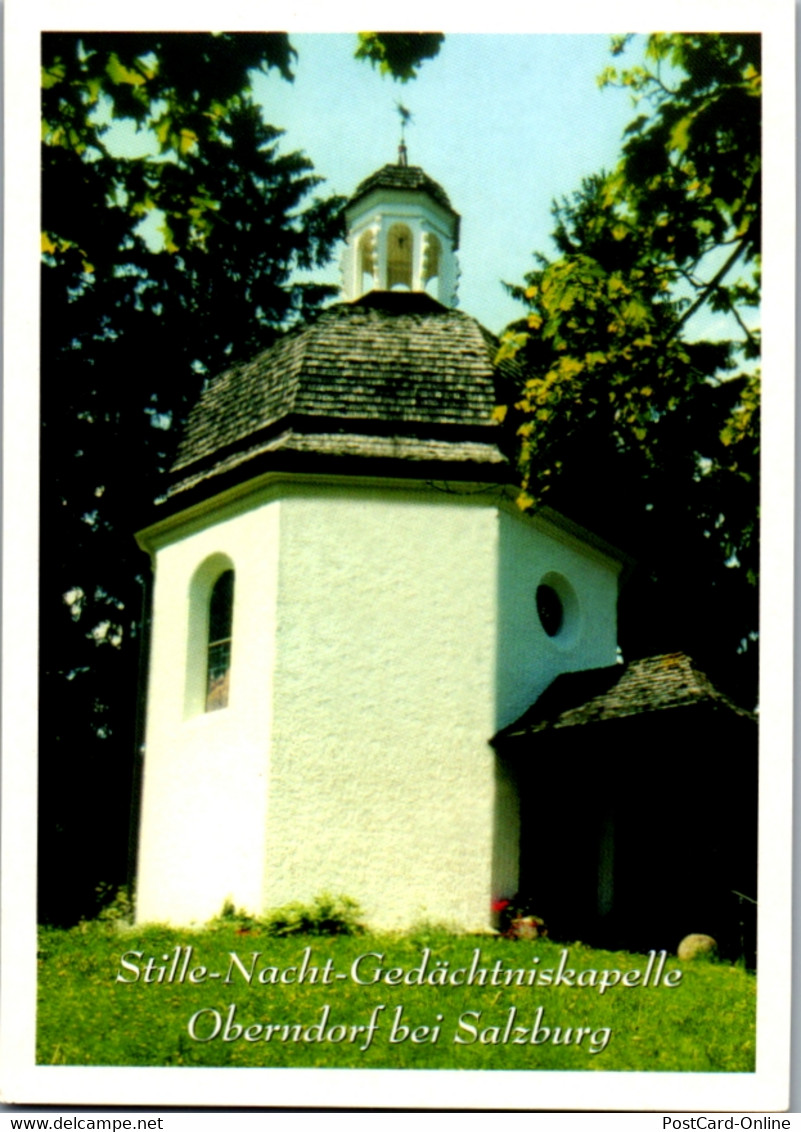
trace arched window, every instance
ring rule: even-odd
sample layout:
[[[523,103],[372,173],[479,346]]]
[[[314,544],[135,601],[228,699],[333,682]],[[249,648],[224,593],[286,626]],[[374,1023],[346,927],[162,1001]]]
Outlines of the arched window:
[[[423,285],[428,293],[436,297],[438,294],[441,257],[441,245],[437,236],[429,232],[426,236],[423,269]]]
[[[397,289],[412,289],[412,232],[405,224],[394,224],[389,230],[387,237],[387,286],[388,290]]]
[[[360,294],[364,294],[373,289],[375,282],[375,245],[374,234],[368,231],[361,236],[357,245],[358,283]]]
[[[205,705],[206,712],[228,707],[229,694],[234,590],[234,571],[228,568],[218,577],[211,590],[209,601],[206,692]]]

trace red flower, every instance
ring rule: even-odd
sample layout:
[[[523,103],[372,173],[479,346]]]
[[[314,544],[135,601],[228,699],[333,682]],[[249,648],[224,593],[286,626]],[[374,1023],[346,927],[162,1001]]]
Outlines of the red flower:
[[[508,899],[501,899],[503,898],[492,901],[491,910],[494,912],[500,913],[510,905],[511,901]]]

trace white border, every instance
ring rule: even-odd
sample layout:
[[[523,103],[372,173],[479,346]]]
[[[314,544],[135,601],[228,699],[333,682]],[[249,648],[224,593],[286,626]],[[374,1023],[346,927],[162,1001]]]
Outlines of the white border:
[[[6,122],[5,381],[3,826],[2,831],[3,897],[0,1070],[5,1101],[94,1105],[293,1106],[304,1100],[321,1106],[498,1108],[557,1108],[709,1111],[780,1110],[788,1104],[791,925],[792,678],[794,334],[794,7],[791,0],[695,0],[657,4],[568,2],[550,7],[508,0],[492,6],[491,24],[486,11],[412,0],[403,7],[404,28],[512,32],[759,30],[763,33],[765,89],[764,114],[766,154],[764,320],[766,390],[764,411],[763,650],[760,825],[760,963],[756,1074],[728,1074],[437,1070],[173,1069],[38,1067],[34,1066],[36,742],[37,479],[39,30],[46,28],[131,28],[131,9],[105,1],[11,0],[6,5]],[[329,5],[299,2],[271,10],[262,0],[234,0],[224,7],[201,3],[190,7],[172,0],[141,0],[134,10],[138,26],[201,29],[224,22],[229,30],[251,30],[271,23],[294,30],[339,31],[395,24],[398,10],[370,4]]]

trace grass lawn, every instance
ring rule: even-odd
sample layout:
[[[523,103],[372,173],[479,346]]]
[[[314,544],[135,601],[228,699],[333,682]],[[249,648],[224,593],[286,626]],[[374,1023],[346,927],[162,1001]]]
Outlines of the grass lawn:
[[[69,930],[41,929],[36,1057],[39,1064],[161,1066],[425,1068],[708,1071],[748,1072],[754,1071],[756,979],[741,968],[707,962],[680,964],[676,958],[593,950],[582,945],[448,934],[423,930],[403,936],[299,936],[279,938],[226,923],[193,932],[162,928],[123,928],[96,921]]]

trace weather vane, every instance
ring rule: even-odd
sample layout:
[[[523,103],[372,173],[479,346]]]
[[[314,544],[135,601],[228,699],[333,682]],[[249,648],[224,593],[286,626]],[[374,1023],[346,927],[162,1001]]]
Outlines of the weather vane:
[[[413,120],[411,112],[399,102],[396,102],[396,107],[400,118],[401,126],[401,138],[399,146],[398,164],[405,167],[408,163],[405,141],[405,130],[408,125],[412,124]]]

